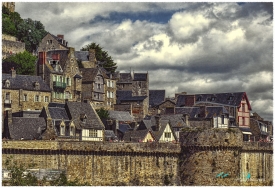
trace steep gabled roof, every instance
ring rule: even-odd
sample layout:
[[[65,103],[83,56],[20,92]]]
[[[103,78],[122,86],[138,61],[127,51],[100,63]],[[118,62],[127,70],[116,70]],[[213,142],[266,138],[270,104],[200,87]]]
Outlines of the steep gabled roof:
[[[118,130],[123,133],[127,132],[125,131],[133,130],[133,128],[130,128],[132,127],[128,124],[119,124]]]
[[[149,104],[151,107],[155,106],[159,104],[165,100],[165,90],[149,90]]]
[[[61,41],[63,40],[54,35],[50,33],[49,33],[54,39],[58,41],[59,44],[66,48],[68,48],[68,46],[64,45]]]
[[[40,139],[40,137],[43,132],[46,128],[46,123],[44,118],[43,117],[35,118],[29,118],[17,117],[13,117],[12,119],[12,123],[8,125],[9,129],[9,134],[10,132],[11,139],[20,140],[22,137],[25,141],[26,140]]]
[[[173,114],[169,115],[163,114],[165,115],[161,115],[161,119],[164,120],[169,120],[169,122],[171,126],[171,127],[175,128],[176,127],[182,127],[186,126],[186,124],[183,120],[183,118],[182,114]]]
[[[17,90],[21,89],[30,91],[41,91],[50,92],[51,90],[49,86],[44,82],[40,76],[22,75],[16,75],[13,79],[11,75],[12,74],[2,74],[2,88],[5,89],[17,89]],[[35,82],[38,82],[40,87],[40,89],[38,90],[35,89]],[[9,87],[5,87],[5,81],[9,79],[10,85]]]
[[[108,112],[109,114],[109,118],[112,119],[120,121],[128,122],[132,122],[135,121],[133,117],[131,116],[129,112],[123,111],[118,111],[110,110]]]
[[[196,99],[196,104],[208,102],[206,103],[215,103],[227,105],[240,107],[242,99],[243,99],[244,97],[247,102],[250,111],[251,109],[252,111],[250,103],[247,96],[245,92],[237,92],[233,93],[222,93],[204,94],[197,94],[195,95]]]
[[[131,141],[138,142],[139,140],[143,140],[146,136],[148,133],[152,135],[153,139],[154,137],[154,135],[153,135],[151,130],[147,129],[142,130],[130,131],[125,132],[124,137],[123,135],[123,140],[126,141]]]
[[[89,103],[77,102],[67,102],[65,106],[65,108],[68,112],[69,113],[68,115],[69,119],[73,121],[76,126],[78,125],[82,127],[83,128],[104,129],[104,126],[102,122],[94,109]],[[82,122],[80,118],[81,113],[82,114],[85,113],[87,117],[86,122],[87,123]]]
[[[80,71],[82,71],[82,82],[94,82],[97,75],[99,75],[104,76],[100,73],[99,68],[81,68]]]

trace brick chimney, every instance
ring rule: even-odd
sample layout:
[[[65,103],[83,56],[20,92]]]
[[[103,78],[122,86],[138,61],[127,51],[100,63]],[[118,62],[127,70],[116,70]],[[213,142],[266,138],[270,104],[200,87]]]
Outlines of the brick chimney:
[[[156,123],[155,127],[156,127],[155,131],[159,131],[160,129],[160,114],[157,114],[155,117]]]
[[[63,40],[64,40],[64,35],[58,34],[57,37]]]
[[[13,66],[11,69],[11,74],[12,78],[15,78],[16,76],[16,71]]]

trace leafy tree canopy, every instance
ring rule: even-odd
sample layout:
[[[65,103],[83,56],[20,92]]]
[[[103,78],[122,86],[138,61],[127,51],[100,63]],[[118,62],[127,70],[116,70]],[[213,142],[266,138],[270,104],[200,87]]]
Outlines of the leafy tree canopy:
[[[16,69],[17,74],[30,75],[34,75],[35,71],[35,63],[37,58],[30,53],[26,51],[20,53],[7,57],[9,58],[4,59],[2,63],[3,64],[18,65],[15,67]]]
[[[107,119],[109,116],[108,110],[103,109],[105,108],[99,108],[101,109],[96,109],[96,111],[98,115],[100,118],[101,119]]]
[[[95,49],[95,54],[97,61],[103,63],[103,68],[104,68],[109,72],[113,73],[115,72],[117,67],[115,62],[113,61],[112,57],[108,55],[108,52],[103,50],[103,48],[98,45],[100,44],[92,43],[90,44],[89,44],[84,47],[82,47],[81,51],[89,51],[91,49]]]
[[[18,26],[18,36],[17,34],[18,39],[25,43],[25,47],[27,51],[32,52],[36,51],[39,44],[39,43],[47,33],[47,31],[45,31],[44,26],[40,21],[36,21],[29,18],[28,19],[24,19]]]

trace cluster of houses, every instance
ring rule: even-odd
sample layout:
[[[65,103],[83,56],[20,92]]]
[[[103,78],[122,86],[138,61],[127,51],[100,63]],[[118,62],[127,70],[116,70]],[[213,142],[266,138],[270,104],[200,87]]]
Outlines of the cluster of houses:
[[[2,74],[2,138],[17,140],[54,140],[103,141],[113,142],[117,141],[132,142],[175,142],[179,141],[179,132],[185,127],[218,128],[236,128],[242,131],[244,141],[272,141],[272,123],[263,119],[256,113],[251,113],[252,109],[247,94],[243,92],[200,94],[176,93],[174,98],[165,98],[165,90],[149,90],[149,73],[129,73],[109,72],[104,69],[101,62],[96,61],[95,50],[83,51],[77,51],[69,46],[63,35],[55,36],[49,33],[41,41],[38,48],[38,59],[36,63],[36,76],[28,75],[17,75],[15,69],[11,67],[9,72]],[[95,111],[102,108],[108,111],[108,117],[102,120]]]

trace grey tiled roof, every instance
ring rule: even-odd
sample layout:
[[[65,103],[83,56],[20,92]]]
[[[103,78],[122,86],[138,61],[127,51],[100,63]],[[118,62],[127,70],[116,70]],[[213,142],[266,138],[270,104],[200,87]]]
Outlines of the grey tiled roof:
[[[68,116],[74,123],[75,125],[79,125],[84,128],[103,129],[104,129],[104,126],[102,122],[94,109],[89,103],[77,102],[67,102],[65,106],[65,108],[67,108],[69,113]],[[87,117],[86,123],[83,123],[80,119],[81,114],[85,114]]]
[[[135,121],[134,120],[134,119],[130,114],[129,112],[123,111],[116,111],[110,110],[108,111],[109,113],[109,118],[112,119],[120,121],[131,122]]]
[[[245,92],[236,92],[234,93],[226,93],[202,94],[197,94],[195,95],[196,99],[196,103],[205,102],[210,102],[224,104],[226,105],[239,106],[243,97],[245,94]],[[230,97],[233,97],[231,101],[230,98]],[[200,99],[202,101],[199,101],[199,97]],[[214,98],[213,102],[212,99],[212,98]]]
[[[49,92],[51,91],[50,87],[44,82],[40,76],[22,75],[16,75],[15,78],[12,78],[11,74],[2,74],[2,88],[5,89],[20,89],[32,91],[36,91],[34,83],[37,82],[39,83],[40,87],[41,88],[37,91],[42,91]],[[10,81],[10,87],[6,88],[5,85],[5,81],[8,80]]]
[[[185,106],[185,95],[179,95],[177,98],[176,107],[181,107]]]
[[[65,107],[65,103],[52,103],[54,102],[50,103],[49,102],[48,107],[55,107],[64,108]]]
[[[69,120],[67,113],[65,109],[66,108],[52,107],[47,108],[49,109],[49,112],[51,116],[51,118],[57,120],[57,119],[61,120],[61,119],[65,120]]]
[[[117,100],[117,104],[120,104],[121,100],[126,99],[124,98],[128,99],[126,98],[131,98],[132,96],[132,91],[125,91],[117,90],[116,93]]]
[[[98,75],[99,69],[97,68],[81,68],[80,71],[82,71],[82,82],[88,82],[95,81],[96,76]]]
[[[132,80],[131,73],[120,73],[119,75],[119,79],[117,83],[132,83]]]
[[[119,129],[118,130],[123,133],[124,133],[129,130],[133,130],[129,124],[119,124]]]
[[[43,117],[37,118],[26,118],[18,117],[14,117],[12,118],[12,122],[13,123],[9,124],[9,131],[11,138],[12,139],[19,140],[22,138],[26,139],[24,140],[40,139],[40,137],[43,132],[46,128],[46,123],[44,118]]]
[[[206,107],[206,113],[207,111],[205,119],[206,118],[211,118],[215,116],[215,115],[218,116],[222,114],[228,114],[228,111],[222,106],[212,106],[214,107],[210,106],[212,107]]]
[[[89,61],[89,51],[75,51],[75,55],[76,59],[83,61]]]
[[[134,76],[133,81],[146,81],[147,79],[147,73],[134,73]]]
[[[176,107],[175,110],[175,114],[187,114],[191,117],[189,118],[194,118],[196,115],[200,113],[200,108],[198,107]]]
[[[169,115],[161,115],[161,119],[164,120],[169,120],[169,122],[171,126],[171,127],[175,128],[173,127],[182,127],[186,126],[186,124],[183,120],[183,118],[182,114],[173,114]]]
[[[105,130],[104,133],[105,131],[105,136],[106,138],[110,138],[114,139],[117,138],[113,131],[114,130]]]
[[[151,107],[155,106],[159,104],[165,100],[165,90],[149,90],[149,104]]]

